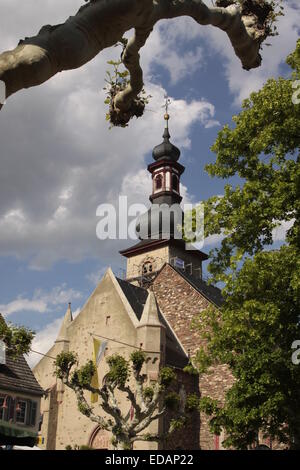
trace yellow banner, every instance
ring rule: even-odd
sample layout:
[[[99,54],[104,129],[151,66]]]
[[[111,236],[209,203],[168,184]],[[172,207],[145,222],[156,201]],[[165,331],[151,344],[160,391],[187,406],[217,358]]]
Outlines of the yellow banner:
[[[100,346],[101,346],[101,341],[98,340],[93,338],[93,360],[96,370],[91,382],[91,386],[95,388],[99,388],[99,382],[97,368],[97,358]],[[96,393],[91,393],[91,403],[96,403],[98,400],[98,394]]]

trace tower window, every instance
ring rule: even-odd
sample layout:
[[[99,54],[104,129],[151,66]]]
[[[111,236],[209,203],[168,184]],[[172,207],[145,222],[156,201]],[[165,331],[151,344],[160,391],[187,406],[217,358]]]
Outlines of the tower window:
[[[142,271],[144,275],[148,274],[153,272],[153,266],[151,262],[150,261],[143,263]]]
[[[155,189],[158,190],[162,188],[162,186],[163,180],[162,175],[158,174],[160,175],[156,176],[155,181]]]
[[[173,190],[177,191],[178,193],[179,191],[179,181],[177,175],[173,175],[172,178],[172,186]]]

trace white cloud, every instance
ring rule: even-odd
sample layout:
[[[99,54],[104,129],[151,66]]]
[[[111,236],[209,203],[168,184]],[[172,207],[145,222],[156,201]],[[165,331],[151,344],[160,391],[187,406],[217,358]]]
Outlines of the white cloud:
[[[33,340],[31,347],[32,350],[38,352],[30,352],[26,358],[29,365],[32,368],[38,363],[42,356],[40,355],[47,353],[53,345],[56,339],[60,329],[64,316],[61,316],[45,326],[45,327],[36,334]],[[80,312],[82,308],[77,308],[72,314],[74,320]],[[36,354],[40,352],[41,354]]]
[[[74,311],[73,310],[72,315],[73,319],[75,319],[81,311],[81,308],[79,307]]]
[[[34,298],[38,298],[41,299],[45,302],[54,306],[62,304],[66,304],[72,301],[77,300],[82,298],[82,293],[71,288],[67,288],[65,283],[60,286],[54,287],[49,293],[41,289],[36,290],[34,294]]]
[[[271,44],[270,48],[264,44],[262,52],[263,61],[261,67],[247,71],[243,70],[240,61],[236,56],[228,37],[223,31],[211,26],[201,26],[189,17],[184,17],[162,21],[158,30],[150,37],[149,42],[155,50],[159,50],[157,57],[154,61],[148,60],[148,66],[150,70],[146,69],[150,74],[152,63],[156,63],[164,67],[169,71],[173,83],[191,73],[196,74],[202,67],[206,67],[207,57],[215,56],[216,62],[220,61],[220,55],[224,66],[224,75],[230,90],[234,96],[236,105],[240,106],[242,100],[248,97],[251,92],[260,89],[269,77],[276,76],[280,73],[280,69],[288,54],[294,50],[299,36],[300,13],[299,0],[288,0],[284,2],[285,15],[279,18],[277,25],[278,26],[279,36],[268,38],[267,43]],[[197,50],[190,56],[193,60],[189,61],[189,54],[182,54],[180,46],[185,40],[185,48],[189,42],[193,41],[193,46]],[[201,46],[194,44],[198,39]],[[151,50],[146,52],[151,55]],[[181,58],[184,62],[181,66]],[[211,7],[211,2],[207,3]],[[160,43],[160,49],[157,48]]]
[[[38,332],[33,340],[31,348],[33,351],[37,351],[39,353],[45,354],[49,351],[57,337],[61,324],[64,318],[62,317],[56,319],[39,332]],[[39,362],[42,356],[39,354],[32,352],[26,357],[26,359],[29,365],[32,368]]]
[[[224,236],[220,234],[217,234],[213,235],[208,236],[210,237],[205,238],[203,247],[205,248],[209,247],[210,249],[220,244],[224,237]]]
[[[78,300],[82,298],[82,293],[71,288],[66,288],[66,284],[55,287],[49,292],[39,289],[35,291],[32,299],[28,299],[21,296],[9,303],[0,305],[0,312],[7,316],[12,314],[26,311],[40,313],[45,313],[51,311],[59,305],[65,305],[72,301]]]
[[[295,219],[291,219],[293,220],[285,221],[277,224],[279,225],[272,231],[273,240],[274,242],[285,241],[287,233],[288,230],[294,225],[295,221]]]
[[[108,243],[99,243],[96,237],[96,209],[99,204],[112,201],[112,196],[117,196],[122,186],[122,194],[133,195],[141,189],[147,198],[151,191],[151,182],[147,183],[144,178],[141,182],[131,174],[141,175],[140,170],[145,167],[144,156],[151,153],[154,144],[160,143],[163,130],[162,112],[147,112],[141,121],[133,121],[129,129],[114,129],[109,132],[104,118],[105,112],[101,96],[95,84],[89,89],[83,78],[90,73],[97,75],[92,62],[90,69],[79,73],[76,80],[81,86],[74,87],[75,91],[64,89],[58,93],[48,85],[48,95],[44,90],[40,90],[39,110],[32,111],[38,121],[44,101],[51,98],[55,103],[51,110],[51,104],[44,109],[51,131],[44,135],[42,143],[36,142],[38,148],[33,151],[31,144],[26,148],[18,148],[12,155],[11,141],[5,140],[6,147],[5,152],[12,156],[6,168],[9,176],[1,187],[3,196],[0,200],[0,254],[28,258],[32,269],[46,269],[58,260],[78,261],[88,257],[103,256],[102,263],[109,252]],[[184,157],[184,149],[190,146],[189,132],[191,125],[198,122],[204,126],[210,122],[215,112],[214,105],[204,100],[187,102],[183,100],[173,100],[170,128],[173,142],[181,148]],[[26,140],[25,135],[33,136],[36,130],[26,127],[21,113],[15,114],[19,108],[25,106],[21,98],[8,110],[14,123]],[[165,91],[158,85],[149,84],[147,88],[152,95],[151,106],[160,111]],[[18,172],[20,154],[25,166],[34,170],[30,173]],[[52,133],[65,142],[63,147],[53,148]],[[47,150],[47,158],[42,159],[38,152],[39,147]],[[18,180],[13,192],[7,182],[12,179]],[[5,127],[10,123],[4,122],[3,137],[6,132]],[[4,210],[1,217],[1,204]]]
[[[104,274],[107,269],[107,266],[100,268],[97,270],[86,275],[86,278],[90,281],[93,286],[97,286]]]
[[[285,2],[285,16],[279,18],[278,23],[279,36],[267,39],[267,41],[271,46],[264,46],[261,54],[263,59],[261,67],[248,71],[242,70],[240,61],[233,52],[232,47],[228,39],[224,37],[224,33],[216,28],[208,28],[205,34],[206,39],[210,49],[225,58],[225,75],[230,91],[235,95],[235,104],[239,106],[244,98],[248,98],[251,92],[259,90],[270,77],[279,75],[281,66],[285,63],[286,58],[295,48],[296,42],[299,37],[300,12],[298,0],[289,0]],[[202,28],[201,33],[204,38],[204,32]]]
[[[209,119],[205,125],[205,128],[208,129],[215,127],[217,127],[221,125],[219,121],[218,120],[210,119]]]
[[[59,74],[42,86],[23,91],[12,97],[0,114],[0,132],[2,164],[0,178],[0,256],[12,255],[20,259],[28,259],[31,269],[46,269],[59,260],[76,262],[88,257],[100,259],[101,265],[110,263],[116,246],[96,239],[96,209],[99,204],[116,199],[121,187],[130,198],[143,197],[146,202],[152,184],[140,173],[145,166],[145,155],[149,156],[153,146],[159,143],[163,132],[162,105],[165,91],[152,76],[153,66],[158,64],[168,69],[173,82],[199,70],[204,65],[208,54],[219,54],[226,59],[226,74],[231,91],[240,98],[252,88],[276,71],[288,52],[294,48],[299,16],[294,2],[290,2],[286,16],[280,23],[280,37],[274,39],[275,46],[264,51],[264,66],[257,71],[243,72],[224,34],[215,28],[201,27],[189,17],[159,23],[141,52],[147,90],[153,97],[143,118],[132,122],[129,128],[109,131],[105,118],[104,94],[102,90],[107,60],[120,54],[115,48],[104,51],[94,60],[81,69]],[[2,0],[0,21],[1,47],[14,47],[20,38],[34,33],[45,23],[59,23],[82,4],[82,0],[51,0],[37,1]],[[170,127],[173,142],[182,149],[182,162],[190,145],[190,127],[196,123],[208,129],[219,124],[215,117],[215,106],[204,99],[191,101],[173,99]],[[184,41],[203,41],[193,45],[193,52],[182,48]],[[183,197],[187,196],[183,186]],[[134,180],[131,175],[139,175]]]
[[[142,51],[142,60],[145,71],[146,90],[153,96],[143,119],[131,121],[130,128],[109,130],[105,118],[106,107],[103,102],[106,93],[102,90],[108,59],[118,56],[119,51],[114,48],[104,51],[90,63],[80,69],[59,74],[41,86],[24,91],[12,97],[0,114],[0,131],[2,166],[0,178],[0,256],[12,255],[20,259],[27,259],[32,270],[47,269],[58,260],[79,261],[88,257],[100,259],[101,264],[107,264],[112,252],[110,242],[100,242],[96,237],[96,209],[99,204],[109,202],[119,194],[120,188],[131,198],[143,194],[146,201],[151,191],[151,183],[142,187],[137,178],[131,180],[131,184],[126,183],[127,174],[138,174],[145,167],[144,158],[151,153],[153,146],[160,143],[163,131],[162,108],[165,90],[151,79],[152,64],[162,63],[168,54],[163,53],[173,51],[167,63],[173,82],[182,78],[202,64],[202,51],[200,47],[183,54],[176,49],[176,42],[161,21]],[[45,0],[41,3],[31,0],[22,3],[18,0],[5,0],[1,5],[0,29],[1,33],[1,47],[14,47],[20,38],[34,34],[43,24],[60,22],[82,4],[82,0]],[[203,99],[196,101],[173,100],[170,128],[174,143],[181,148],[184,160],[184,150],[191,145],[189,134],[192,125],[196,123],[209,128],[214,120],[215,109],[212,104]],[[185,32],[181,28],[178,40],[184,40]],[[25,111],[30,114],[30,119],[25,119]]]
[[[0,305],[0,309],[1,313],[5,316],[23,311],[28,311],[41,313],[45,313],[47,310],[47,305],[45,301],[40,299],[41,300],[31,300],[21,297],[6,304]]]

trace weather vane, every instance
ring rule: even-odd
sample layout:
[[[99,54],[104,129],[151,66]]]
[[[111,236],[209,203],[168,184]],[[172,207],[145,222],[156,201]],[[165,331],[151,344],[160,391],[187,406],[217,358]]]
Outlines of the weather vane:
[[[171,103],[171,99],[167,96],[169,95],[165,95],[165,104],[161,107],[165,108],[165,113],[164,118],[166,122],[167,126],[168,125],[168,121],[170,118],[170,116],[168,112],[170,103]]]

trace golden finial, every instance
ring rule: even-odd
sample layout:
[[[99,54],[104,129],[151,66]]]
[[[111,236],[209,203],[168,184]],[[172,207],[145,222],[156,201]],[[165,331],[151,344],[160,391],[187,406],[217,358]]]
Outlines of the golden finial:
[[[165,109],[164,119],[166,122],[166,127],[168,127],[168,122],[170,118],[170,116],[168,112],[169,106],[171,102],[170,97],[169,99],[168,95],[165,95],[165,104],[163,106]]]

